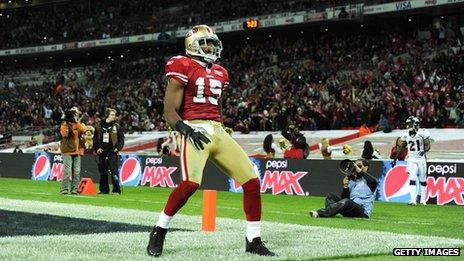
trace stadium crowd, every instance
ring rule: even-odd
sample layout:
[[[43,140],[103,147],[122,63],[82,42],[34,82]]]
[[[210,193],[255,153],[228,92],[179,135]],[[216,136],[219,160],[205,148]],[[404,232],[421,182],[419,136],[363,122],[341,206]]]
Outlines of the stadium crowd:
[[[293,11],[314,10],[337,5],[348,1],[332,0],[295,0],[291,1],[265,0],[239,0],[235,1],[213,0],[188,1],[184,0],[176,1],[153,1],[145,0],[137,1],[123,0],[119,1],[105,0],[96,1],[77,0],[73,1],[60,1],[56,3],[24,8],[7,9],[0,11],[0,28],[11,28],[7,30],[0,30],[0,49],[4,49],[22,47],[78,41],[101,39],[166,31],[181,26],[191,26],[195,24],[211,24],[216,22],[253,16],[274,14]]]
[[[353,128],[365,124],[373,128],[388,126],[392,128],[402,127],[405,117],[415,115],[422,119],[422,127],[441,127],[464,126],[464,56],[464,50],[460,44],[462,37],[458,31],[448,33],[445,39],[436,38],[418,40],[416,35],[406,32],[401,34],[384,32],[364,34],[327,33],[322,35],[298,37],[294,40],[285,36],[273,35],[266,41],[248,40],[247,44],[225,41],[222,64],[230,70],[231,84],[226,94],[223,109],[225,125],[243,132],[259,130],[280,130],[289,123],[295,124],[302,130]],[[18,84],[4,75],[0,75],[0,95],[5,98],[0,101],[0,133],[32,126],[55,126],[60,119],[65,108],[78,105],[85,113],[83,120],[93,125],[107,105],[118,109],[122,126],[128,131],[166,130],[166,126],[162,117],[164,88],[163,72],[166,58],[183,51],[163,50],[153,52],[150,57],[129,61],[111,61],[78,68],[68,68],[44,72],[49,78],[39,85],[25,86]]]

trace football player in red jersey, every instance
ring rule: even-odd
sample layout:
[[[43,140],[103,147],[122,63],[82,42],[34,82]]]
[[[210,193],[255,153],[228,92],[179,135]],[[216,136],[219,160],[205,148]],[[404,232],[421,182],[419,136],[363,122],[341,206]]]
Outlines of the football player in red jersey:
[[[167,62],[165,74],[168,78],[164,101],[164,115],[168,123],[181,133],[180,142],[180,158],[182,179],[177,188],[172,191],[165,206],[159,217],[158,221],[150,234],[150,239],[147,248],[147,253],[152,256],[158,256],[162,254],[164,241],[171,219],[187,201],[190,196],[198,189],[202,179],[204,167],[208,159],[218,166],[224,173],[242,185],[243,191],[243,206],[246,217],[246,252],[268,256],[276,255],[267,249],[261,240],[260,230],[261,208],[260,182],[254,171],[252,164],[243,150],[231,137],[225,130],[221,122],[221,94],[226,91],[229,83],[228,71],[214,62],[219,58],[222,50],[222,43],[212,29],[204,24],[193,27],[187,34],[185,40],[186,56],[174,56]]]

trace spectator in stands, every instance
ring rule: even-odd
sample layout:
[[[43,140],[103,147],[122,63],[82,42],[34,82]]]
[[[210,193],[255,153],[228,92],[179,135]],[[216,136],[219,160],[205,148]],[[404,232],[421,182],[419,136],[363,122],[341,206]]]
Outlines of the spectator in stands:
[[[23,153],[22,149],[18,146],[16,146],[13,152],[14,153]]]
[[[219,1],[203,0],[194,2],[183,0],[174,1],[126,0],[118,1],[72,1],[42,4],[38,2],[37,6],[10,9],[0,20],[0,28],[9,28],[0,32],[1,49],[77,41],[103,39],[113,37],[143,34],[157,32],[161,32],[159,40],[167,40],[171,37],[164,32],[168,30],[174,30],[181,26],[189,26],[193,24],[208,24],[225,20],[232,20],[244,17],[273,14],[314,9],[317,5],[311,1],[303,0],[287,1],[251,0]],[[330,5],[322,1],[317,4],[322,7]],[[51,13],[55,14],[47,19],[41,19]],[[194,15],[191,10],[199,10]]]
[[[60,144],[60,149],[63,156],[63,164],[64,166],[60,193],[64,195],[69,193],[69,183],[70,177],[72,177],[71,186],[71,194],[78,194],[78,185],[80,180],[81,162],[81,157],[84,153],[84,145],[81,136],[89,128],[84,124],[79,122],[82,114],[78,108],[74,107],[65,112],[65,117],[60,126],[60,133],[62,138]]]
[[[274,141],[273,136],[272,134],[268,134],[265,138],[263,142],[263,148],[266,153],[266,158],[275,158],[277,153],[278,157],[282,157],[282,153],[286,151],[288,149],[290,149],[290,145],[287,139],[283,138],[279,141],[279,145],[277,145]],[[286,155],[289,156],[289,154]]]
[[[100,184],[99,186],[100,194],[109,194],[109,184],[108,180],[110,175],[113,186],[112,193],[115,194],[121,194],[120,184],[118,171],[119,163],[119,152],[124,148],[124,132],[121,127],[116,121],[116,110],[112,108],[107,108],[105,111],[105,118],[96,127],[93,142],[94,149],[98,157],[98,167],[100,174]]]
[[[349,16],[348,12],[347,12],[345,7],[342,7],[340,12],[338,16],[340,20],[341,19],[347,19]]]
[[[304,136],[295,125],[290,125],[281,131],[282,136],[290,142],[290,146],[284,152],[284,158],[293,158],[300,159],[307,158],[309,154],[309,147]]]
[[[380,159],[382,158],[378,150],[373,148],[371,141],[367,140],[366,139],[363,149],[361,158],[368,160],[375,159]]]
[[[168,135],[161,145],[162,151],[162,155],[167,156],[179,156],[180,154],[180,150],[178,142],[179,134],[178,132],[173,130],[169,127],[169,133]]]
[[[343,185],[343,190],[340,197],[332,192],[328,194],[325,200],[325,207],[318,210],[310,211],[310,216],[314,218],[321,218],[332,217],[338,214],[340,214],[346,217],[354,217],[369,218],[372,213],[378,181],[368,173],[369,167],[369,162],[364,159],[360,159],[355,162],[348,160],[341,161],[340,169],[345,176],[342,183]]]
[[[406,146],[402,151],[401,149],[401,153],[397,156],[397,154],[402,143],[400,139],[400,137],[398,137],[395,142],[395,145],[392,147],[390,155],[390,159],[405,160],[406,157],[408,153],[408,149]]]
[[[275,149],[273,145],[274,143],[273,136],[272,134],[268,134],[264,139],[263,144],[263,148],[266,153],[266,157],[269,158],[274,158],[275,156]]]
[[[164,149],[162,145],[164,143],[164,139],[165,138],[161,137],[159,139],[158,137],[157,144],[157,151],[158,155],[162,156],[163,154],[164,156]]]
[[[381,114],[380,117],[380,119],[377,127],[377,131],[383,131],[384,133],[388,133],[392,131],[393,128],[392,127],[388,120],[384,115],[385,114]]]
[[[370,128],[368,127],[366,123],[362,123],[364,124],[359,128],[359,135],[360,137],[370,134],[371,132]]]
[[[224,122],[239,131],[281,130],[292,121],[300,130],[317,129],[334,129],[357,127],[364,121],[370,126],[383,114],[393,128],[400,128],[408,114],[423,113],[425,127],[464,126],[462,95],[464,80],[459,73],[464,67],[464,60],[446,44],[442,45],[433,39],[419,42],[407,29],[391,29],[387,32],[382,31],[377,34],[371,32],[327,33],[320,37],[299,37],[295,41],[273,34],[273,41],[255,41],[251,44],[231,42],[230,52],[224,55],[224,66],[233,69],[234,78],[231,82],[232,90],[225,98]],[[134,53],[123,61],[109,61],[84,67],[54,69],[51,64],[44,75],[41,67],[32,71],[0,68],[0,78],[16,83],[15,87],[0,89],[0,95],[5,98],[0,101],[0,133],[7,133],[32,126],[46,129],[59,123],[63,108],[71,106],[74,101],[81,107],[89,108],[89,123],[98,118],[97,112],[101,111],[114,100],[118,100],[117,107],[128,131],[166,130],[162,117],[162,102],[158,97],[163,97],[162,82],[163,58],[170,49],[154,51],[147,57],[139,57]],[[29,75],[42,74],[44,78],[37,86],[17,81],[21,78],[34,78]],[[62,84],[62,95],[55,96],[55,87]],[[53,114],[44,111],[43,105]],[[265,124],[258,124],[265,117]],[[457,32],[458,40],[462,33]]]
[[[321,141],[321,142],[319,145],[320,150],[323,157],[323,159],[327,160],[331,160],[332,158],[332,148],[329,143],[329,139],[327,138],[323,138]]]

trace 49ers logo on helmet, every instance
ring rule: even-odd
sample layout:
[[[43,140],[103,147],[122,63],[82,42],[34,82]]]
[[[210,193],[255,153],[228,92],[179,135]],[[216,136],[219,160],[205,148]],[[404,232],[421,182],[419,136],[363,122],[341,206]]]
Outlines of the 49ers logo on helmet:
[[[120,180],[122,185],[132,186],[136,186],[139,184],[141,177],[141,168],[140,159],[138,156],[134,155],[129,155],[125,156],[122,156],[122,164],[119,172]]]

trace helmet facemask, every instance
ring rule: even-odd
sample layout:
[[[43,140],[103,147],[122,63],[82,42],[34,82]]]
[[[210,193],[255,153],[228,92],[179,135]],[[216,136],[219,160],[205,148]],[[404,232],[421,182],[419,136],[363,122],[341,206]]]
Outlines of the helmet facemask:
[[[406,127],[409,131],[410,134],[415,135],[417,132],[419,128],[419,120],[415,117],[409,117],[406,122]]]
[[[216,37],[202,37],[192,41],[190,48],[196,52],[192,52],[191,50],[186,50],[187,54],[194,57],[198,57],[208,63],[213,63],[221,57],[221,53],[223,48],[220,40]]]

